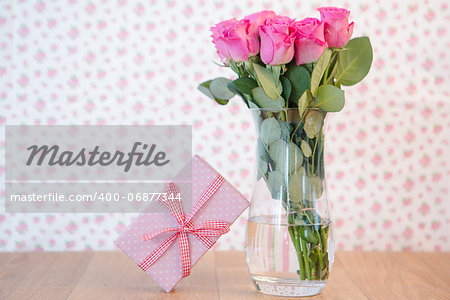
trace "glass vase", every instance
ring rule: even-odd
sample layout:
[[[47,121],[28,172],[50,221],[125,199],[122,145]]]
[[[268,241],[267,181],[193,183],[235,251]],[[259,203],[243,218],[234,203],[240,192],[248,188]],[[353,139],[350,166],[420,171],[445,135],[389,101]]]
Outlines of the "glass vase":
[[[280,296],[309,296],[317,294],[324,288],[334,260],[334,250],[333,227],[330,217],[327,198],[324,165],[324,126],[325,113],[319,110],[309,109],[301,113],[296,109],[252,109],[257,128],[256,180],[250,206],[246,234],[246,258],[251,277],[257,290],[263,293]]]

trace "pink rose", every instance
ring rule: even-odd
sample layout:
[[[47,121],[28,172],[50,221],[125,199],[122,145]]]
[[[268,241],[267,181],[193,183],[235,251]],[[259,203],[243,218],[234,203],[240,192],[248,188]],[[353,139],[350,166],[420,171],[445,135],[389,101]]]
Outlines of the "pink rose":
[[[324,32],[325,40],[328,44],[329,47],[333,47],[340,48],[344,47],[347,43],[352,35],[354,26],[353,22],[349,24],[348,19],[350,11],[344,9],[332,7],[323,7],[318,9],[321,16],[321,20],[325,23]]]
[[[213,42],[221,59],[224,63],[228,63],[230,60],[237,62],[247,61],[249,57],[256,56],[259,52],[259,42],[256,30],[252,30],[250,21],[246,20],[241,20],[231,19],[218,23],[215,27],[211,27]]]
[[[272,11],[266,10],[260,12],[249,15],[244,18],[244,20],[248,20],[253,25],[257,28],[262,25],[264,24],[267,19],[274,18],[276,15],[276,13]]]
[[[297,31],[295,43],[295,52],[296,64],[299,65],[316,62],[327,47],[324,36],[324,23],[314,18],[307,18],[305,19],[294,23],[293,25]]]
[[[266,20],[265,24],[259,28],[259,32],[261,43],[260,55],[263,62],[270,65],[278,65],[290,63],[294,55],[295,29],[291,25],[293,21],[291,18],[278,16],[274,18]]]

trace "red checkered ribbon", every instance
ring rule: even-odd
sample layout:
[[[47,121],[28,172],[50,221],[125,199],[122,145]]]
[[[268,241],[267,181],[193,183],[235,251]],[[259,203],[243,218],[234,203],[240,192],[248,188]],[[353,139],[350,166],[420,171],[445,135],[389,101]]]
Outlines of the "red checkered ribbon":
[[[198,211],[218,189],[225,180],[219,173],[202,195],[200,199],[193,208],[189,215],[184,214],[180,200],[175,198],[178,191],[175,184],[171,182],[166,185],[164,191],[167,195],[166,199],[158,199],[157,201],[169,210],[180,226],[161,229],[151,233],[147,233],[143,235],[143,240],[147,241],[161,234],[169,232],[175,232],[162,243],[156,249],[137,265],[145,271],[163,255],[178,237],[182,264],[182,278],[190,275],[191,265],[189,246],[187,235],[192,234],[198,238],[206,247],[211,248],[214,242],[210,237],[217,237],[230,231],[229,226],[227,222],[214,220],[205,221],[198,225],[194,224],[191,220]]]

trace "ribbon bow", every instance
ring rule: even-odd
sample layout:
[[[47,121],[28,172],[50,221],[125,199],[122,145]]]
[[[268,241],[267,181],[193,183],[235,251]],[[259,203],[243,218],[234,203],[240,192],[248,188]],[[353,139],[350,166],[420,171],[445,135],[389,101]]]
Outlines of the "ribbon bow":
[[[208,237],[217,237],[230,231],[228,223],[224,221],[212,220],[205,221],[198,225],[194,224],[191,220],[198,211],[212,196],[224,182],[224,178],[218,174],[202,195],[200,199],[193,208],[190,214],[186,215],[183,211],[180,201],[174,196],[179,193],[175,185],[172,181],[166,185],[164,191],[167,196],[165,200],[159,197],[157,201],[169,210],[180,226],[161,229],[151,233],[147,233],[143,235],[143,240],[146,241],[166,232],[175,232],[171,236],[162,243],[138,265],[141,269],[145,271],[163,255],[178,237],[182,264],[182,278],[189,276],[191,269],[191,264],[189,246],[187,235],[192,234],[198,238],[209,250],[215,242]]]

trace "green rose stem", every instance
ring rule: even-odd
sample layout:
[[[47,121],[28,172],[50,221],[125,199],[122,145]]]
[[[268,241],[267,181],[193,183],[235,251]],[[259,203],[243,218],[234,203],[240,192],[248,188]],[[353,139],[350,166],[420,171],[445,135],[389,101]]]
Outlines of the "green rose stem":
[[[323,248],[323,252],[326,253],[327,253],[327,240],[325,234],[325,228],[321,230],[323,245],[322,244]]]
[[[304,218],[306,225],[296,225],[293,217],[289,218],[289,222],[293,225],[290,233],[294,246],[297,251],[300,270],[299,272],[300,279],[317,280],[326,280],[328,273],[327,269],[328,265],[326,238],[326,233],[327,227],[319,226],[315,231],[312,226],[318,221],[303,210],[310,208],[309,202],[301,203],[301,214]],[[313,145],[313,152],[310,158],[305,161],[305,168],[309,176],[317,176],[323,179],[323,161],[323,133],[321,129],[318,134],[308,142]],[[294,141],[294,133],[291,137],[291,141]],[[312,253],[312,256],[307,254]],[[298,125],[296,129],[301,126]],[[300,234],[301,231],[304,235]]]
[[[314,149],[312,155],[312,161],[311,170],[311,174],[314,175],[315,171],[314,166],[315,152],[316,154],[317,143],[319,138],[317,134],[316,136],[314,147]]]
[[[322,272],[324,268],[323,257],[322,258],[323,250],[320,234],[318,231],[317,233],[319,240],[319,244],[320,248],[317,249],[318,254],[319,268],[320,266],[319,273],[319,278],[322,279]]]
[[[335,59],[337,58],[337,54],[338,52],[336,50],[332,49],[332,53],[331,57],[330,62],[327,66],[323,77],[323,84],[326,84],[328,79],[329,71],[330,66],[334,63],[335,63]]]
[[[303,122],[298,122],[298,124],[294,131],[293,132],[290,139],[290,142],[292,142],[294,137],[295,137],[295,135],[297,131],[300,127],[300,126],[304,124]]]
[[[304,239],[300,238],[301,242],[301,244],[303,252],[303,256],[305,268],[305,275],[310,281],[311,279],[311,271],[309,263],[309,258],[307,254],[308,251],[306,242]]]
[[[291,239],[293,241],[294,247],[296,251],[299,263],[300,268],[298,272],[299,275],[301,280],[305,280],[305,267],[303,263],[303,253],[301,249],[299,240],[298,227],[296,226],[289,226],[288,228]]]

